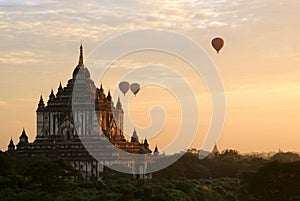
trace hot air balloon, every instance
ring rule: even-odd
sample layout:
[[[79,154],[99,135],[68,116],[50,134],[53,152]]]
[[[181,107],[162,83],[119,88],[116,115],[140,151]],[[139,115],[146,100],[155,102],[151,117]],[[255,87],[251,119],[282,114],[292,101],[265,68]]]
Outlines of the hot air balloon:
[[[124,81],[119,83],[119,87],[120,91],[124,94],[125,97],[125,95],[129,89],[130,88],[130,84],[128,82]]]
[[[140,85],[136,83],[134,83],[130,85],[130,88],[133,94],[134,92],[135,96],[139,91],[140,89]]]
[[[219,52],[222,48],[224,45],[224,40],[222,38],[218,37],[214,38],[211,42],[211,43],[213,47],[217,52],[218,54]]]

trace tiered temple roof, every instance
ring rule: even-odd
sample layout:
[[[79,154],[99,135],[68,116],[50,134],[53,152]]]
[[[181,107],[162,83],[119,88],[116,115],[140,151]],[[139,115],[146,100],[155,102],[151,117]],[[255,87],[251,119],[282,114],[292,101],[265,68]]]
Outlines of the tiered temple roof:
[[[56,94],[52,88],[46,105],[41,95],[36,112],[37,116],[37,132],[36,137],[33,143],[28,142],[28,137],[24,128],[16,149],[15,149],[12,138],[7,149],[27,156],[42,155],[48,157],[61,157],[67,160],[77,168],[83,172],[81,163],[86,163],[85,173],[88,178],[88,171],[90,175],[98,175],[97,162],[87,151],[86,147],[81,143],[80,136],[98,135],[107,137],[110,142],[118,148],[127,152],[134,153],[143,153],[148,154],[152,152],[146,139],[142,142],[140,142],[135,128],[130,141],[126,140],[125,136],[127,136],[123,131],[123,111],[120,99],[118,98],[116,106],[114,104],[110,92],[106,96],[102,84],[99,89],[95,86],[94,82],[90,77],[90,72],[84,64],[83,49],[81,44],[78,63],[73,72],[71,80],[70,78],[64,88],[60,82]],[[88,111],[73,111],[72,105],[74,98],[84,103],[93,103],[97,118],[95,121]],[[157,146],[154,152],[158,153]],[[105,155],[110,153],[101,153]]]

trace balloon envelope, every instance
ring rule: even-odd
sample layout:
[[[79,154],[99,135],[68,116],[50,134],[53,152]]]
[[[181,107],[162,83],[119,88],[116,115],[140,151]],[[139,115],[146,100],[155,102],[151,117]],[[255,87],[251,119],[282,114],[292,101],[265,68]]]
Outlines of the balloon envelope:
[[[218,37],[214,38],[211,42],[211,43],[213,47],[217,52],[218,54],[219,52],[222,48],[224,45],[224,40],[222,38]]]
[[[140,85],[136,83],[134,83],[130,85],[130,88],[133,94],[134,92],[135,96],[139,91],[140,89]]]
[[[128,82],[124,81],[119,83],[119,88],[122,93],[123,91],[124,97],[125,95],[129,89],[130,88],[130,84]]]

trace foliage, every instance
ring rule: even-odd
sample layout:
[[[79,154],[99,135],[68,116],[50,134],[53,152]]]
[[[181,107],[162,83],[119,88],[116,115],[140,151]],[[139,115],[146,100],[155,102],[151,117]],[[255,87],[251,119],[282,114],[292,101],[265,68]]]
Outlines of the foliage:
[[[131,175],[121,174],[109,168],[104,168],[103,181],[85,181],[80,179],[80,173],[75,170],[67,163],[61,159],[51,159],[39,157],[22,158],[8,153],[0,152],[0,195],[1,201],[20,200],[46,201],[50,200],[63,201],[67,200],[90,201],[98,200],[113,201],[166,201],[170,200],[175,201],[262,201],[279,201],[300,200],[300,162],[295,162],[289,163],[290,158],[296,159],[296,156],[291,154],[276,156],[269,160],[258,158],[251,156],[243,156],[233,150],[228,150],[214,156],[199,160],[197,151],[193,150],[187,153],[175,163],[167,168],[155,173],[152,180],[147,180],[133,179]],[[277,158],[284,159],[284,163],[279,162]]]
[[[254,200],[279,201],[300,200],[300,162],[286,163],[281,163],[277,161],[272,161],[267,164],[255,173],[247,175],[244,179],[244,183],[245,187],[243,193],[249,196],[240,196],[245,200]]]
[[[285,153],[281,152],[279,152],[272,156],[271,160],[274,161],[276,161],[284,163],[288,163],[293,162],[300,161],[300,156],[298,154],[290,152]]]
[[[250,156],[243,156],[239,154],[237,150],[226,150],[221,153],[211,157],[207,157],[201,160],[198,156],[198,152],[191,149],[172,165],[163,170],[159,171],[154,174],[154,178],[159,179],[171,179],[186,178],[190,179],[209,178],[231,177],[234,178],[239,177],[245,173],[250,172],[254,172],[267,163],[267,160]],[[169,160],[165,157],[159,160]],[[162,161],[156,161],[159,163]]]

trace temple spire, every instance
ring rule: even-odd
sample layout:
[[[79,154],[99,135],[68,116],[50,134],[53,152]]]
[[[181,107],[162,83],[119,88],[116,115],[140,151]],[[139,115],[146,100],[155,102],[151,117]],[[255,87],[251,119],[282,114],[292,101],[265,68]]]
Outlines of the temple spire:
[[[154,150],[153,155],[158,155],[159,153],[157,145],[156,145]]]
[[[107,100],[111,100],[111,97],[110,90],[108,90]]]
[[[19,137],[20,141],[20,143],[28,143],[28,135],[27,137],[26,132],[24,128],[23,129],[21,136]]]
[[[61,93],[63,90],[61,82],[60,83],[58,89],[58,93]]]
[[[117,101],[116,108],[118,109],[122,109],[122,105],[120,101],[120,97],[119,96]]]
[[[144,147],[146,148],[150,147],[149,146],[147,139],[148,138],[145,138],[144,143]]]
[[[38,105],[38,107],[36,111],[37,112],[38,112],[44,109],[45,105],[41,94],[40,99]]]
[[[10,145],[14,145],[12,138],[11,136]]]
[[[131,142],[138,142],[138,138],[137,133],[135,129],[135,127],[131,138]]]
[[[83,66],[83,51],[82,40],[81,43],[80,48],[80,52],[78,66]]]
[[[44,105],[44,103],[42,95],[40,97],[39,104]]]
[[[55,99],[55,97],[54,92],[52,87],[51,92],[51,94],[50,92],[48,103],[47,101],[48,104],[53,102]]]
[[[8,151],[14,151],[15,150],[15,146],[13,142],[12,137],[11,138],[10,142],[8,146]]]

